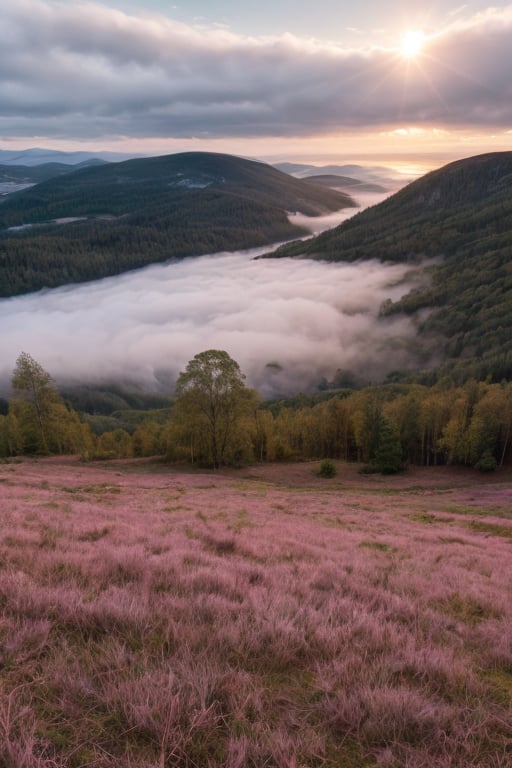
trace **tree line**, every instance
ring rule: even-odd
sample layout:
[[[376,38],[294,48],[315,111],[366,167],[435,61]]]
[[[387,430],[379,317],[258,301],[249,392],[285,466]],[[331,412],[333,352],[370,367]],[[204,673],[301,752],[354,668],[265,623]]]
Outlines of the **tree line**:
[[[315,403],[302,394],[287,401],[263,402],[257,392],[247,387],[240,366],[223,350],[208,350],[195,356],[178,378],[173,407],[164,411],[166,419],[157,419],[155,410],[131,430],[118,428],[94,434],[83,413],[79,415],[62,397],[50,375],[27,353],[20,354],[12,378],[12,395],[4,414],[0,415],[0,457],[77,453],[83,460],[159,456],[171,461],[186,461],[204,467],[264,462],[330,458],[362,463],[366,471],[396,472],[410,464],[427,466],[453,463],[491,471],[509,462],[512,456],[512,382],[469,381],[458,387],[448,378],[431,385],[392,383],[324,394],[325,400]]]

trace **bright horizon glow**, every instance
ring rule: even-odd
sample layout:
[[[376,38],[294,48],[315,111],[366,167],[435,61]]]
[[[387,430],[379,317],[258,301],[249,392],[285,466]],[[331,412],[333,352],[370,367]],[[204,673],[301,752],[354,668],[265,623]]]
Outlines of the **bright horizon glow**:
[[[403,57],[408,59],[412,59],[418,56],[421,52],[426,41],[426,36],[422,31],[416,30],[408,30],[402,38],[400,45],[400,52]]]
[[[437,9],[400,1],[384,6],[376,0],[363,0],[349,17],[335,0],[319,0],[314,10],[290,14],[290,0],[274,0],[271,14],[258,9],[222,0],[213,6],[205,0],[189,0],[184,4],[170,4],[164,0],[94,0],[88,4],[77,0],[3,0],[2,27],[6,32],[2,55],[7,64],[0,78],[0,149],[36,147],[155,155],[194,150],[215,151],[272,161],[355,160],[364,156],[407,156],[407,161],[427,155],[428,166],[485,152],[512,150],[512,87],[506,75],[512,65],[512,5],[490,9],[484,0],[465,5],[449,0]]]
[[[512,132],[502,131],[490,136],[483,132],[447,131],[431,127],[421,129],[404,127],[375,133],[367,132],[335,134],[305,137],[290,137],[285,144],[280,137],[265,138],[185,139],[154,138],[138,139],[129,138],[82,140],[62,140],[44,137],[12,139],[0,138],[0,150],[20,151],[36,147],[51,150],[74,152],[83,151],[99,154],[110,151],[135,156],[155,156],[194,151],[220,152],[272,163],[288,161],[318,165],[354,163],[364,165],[380,165],[396,172],[399,178],[412,179],[453,161],[488,152],[510,151],[512,147]]]

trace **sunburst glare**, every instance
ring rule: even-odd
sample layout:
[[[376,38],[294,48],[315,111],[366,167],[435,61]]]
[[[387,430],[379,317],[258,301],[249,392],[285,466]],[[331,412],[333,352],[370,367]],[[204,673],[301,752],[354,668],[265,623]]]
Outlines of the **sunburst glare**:
[[[422,31],[416,30],[410,30],[404,34],[400,42],[399,48],[401,55],[405,58],[410,59],[414,58],[420,54],[426,41],[426,36]]]

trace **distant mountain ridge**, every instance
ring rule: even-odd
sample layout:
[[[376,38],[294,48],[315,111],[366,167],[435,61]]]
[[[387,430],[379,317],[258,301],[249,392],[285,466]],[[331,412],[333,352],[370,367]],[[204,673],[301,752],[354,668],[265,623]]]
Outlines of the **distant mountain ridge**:
[[[399,174],[393,173],[391,168],[384,166],[365,166],[358,164],[331,164],[319,166],[311,164],[301,163],[284,162],[278,163],[273,166],[297,178],[304,179],[321,175],[339,176],[352,179],[353,181],[361,183],[370,183],[382,185],[387,188],[394,189],[400,188],[404,182],[398,180]]]
[[[50,163],[58,163],[68,165],[75,165],[89,161],[93,159],[99,159],[108,162],[119,162],[134,157],[134,154],[129,154],[107,151],[92,152],[88,151],[77,151],[73,152],[39,148],[31,148],[22,150],[6,150],[0,149],[0,165],[20,165],[33,167]]]
[[[63,174],[70,173],[89,167],[105,164],[107,162],[98,158],[92,158],[76,164],[70,164],[54,162],[31,166],[8,164],[0,164],[0,185],[21,185],[37,184]]]
[[[191,152],[160,157],[142,158],[87,168],[55,177],[23,191],[10,195],[0,203],[0,295],[8,296],[54,286],[119,274],[127,270],[174,258],[252,247],[289,239],[308,232],[289,221],[288,213],[297,211],[312,216],[356,205],[348,195],[296,179],[266,164],[222,154]]]
[[[512,378],[512,151],[482,155],[454,162],[422,177],[383,202],[356,215],[339,226],[305,242],[285,245],[271,255],[275,257],[296,256],[332,261],[352,261],[370,259],[418,264],[425,259],[438,259],[438,265],[430,268],[428,286],[413,292],[394,304],[390,302],[382,308],[382,315],[404,312],[411,314],[428,309],[428,316],[418,315],[419,338],[426,360],[445,363],[449,371],[464,377],[471,371],[473,375]]]
[[[321,174],[302,177],[304,181],[335,189],[345,190],[357,195],[358,192],[364,193],[368,192],[375,193],[384,193],[389,190],[379,184],[361,181],[350,177],[333,174]]]

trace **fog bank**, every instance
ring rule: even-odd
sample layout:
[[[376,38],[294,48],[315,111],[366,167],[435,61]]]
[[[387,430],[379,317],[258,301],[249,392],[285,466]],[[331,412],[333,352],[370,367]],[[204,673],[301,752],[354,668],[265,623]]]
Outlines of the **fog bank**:
[[[393,368],[407,365],[416,328],[406,318],[378,319],[379,306],[387,298],[396,299],[412,288],[413,278],[404,279],[410,268],[403,265],[383,265],[375,261],[355,264],[336,264],[302,260],[253,260],[269,248],[260,248],[242,252],[216,254],[150,267],[86,284],[63,287],[0,301],[0,379],[5,389],[20,351],[26,351],[39,361],[59,383],[95,383],[124,380],[153,390],[170,391],[178,374],[195,354],[209,348],[225,349],[240,363],[250,385],[269,395],[315,387],[322,377],[330,378],[338,368],[349,369],[366,379],[377,378]],[[312,221],[316,232],[354,214],[354,209]],[[368,196],[364,203],[376,201]]]

